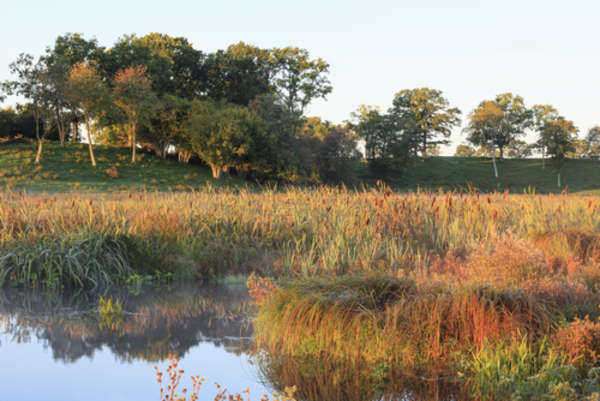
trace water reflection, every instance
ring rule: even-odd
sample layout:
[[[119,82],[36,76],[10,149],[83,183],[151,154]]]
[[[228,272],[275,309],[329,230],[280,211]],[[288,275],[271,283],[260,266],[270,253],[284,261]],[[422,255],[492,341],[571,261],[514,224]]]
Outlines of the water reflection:
[[[108,325],[99,311],[99,298],[83,294],[55,295],[33,291],[0,291],[0,386],[4,396],[13,401],[38,399],[68,401],[145,400],[158,398],[158,388],[154,381],[153,365],[166,360],[171,353],[179,356],[187,375],[198,374],[207,378],[208,388],[201,392],[201,400],[212,400],[214,396],[212,383],[218,382],[232,391],[242,391],[249,386],[254,399],[273,388],[281,391],[290,386],[296,386],[298,401],[441,401],[468,400],[455,385],[434,380],[426,381],[407,378],[385,366],[362,366],[334,364],[324,356],[319,359],[296,358],[292,359],[253,350],[251,321],[254,311],[244,286],[211,286],[199,287],[185,287],[156,289],[134,294],[126,290],[112,292],[104,296],[121,304],[123,312]]]
[[[136,296],[125,290],[104,295],[123,305],[123,312],[120,321],[112,328],[103,323],[98,311],[98,298],[80,294],[73,294],[69,296],[34,292],[10,291],[0,294],[0,327],[12,342],[26,343],[36,339],[41,340],[50,348],[55,359],[65,362],[74,362],[85,356],[92,357],[97,349],[106,347],[123,362],[139,359],[147,361],[162,361],[172,354],[183,356],[191,348],[201,342],[210,342],[238,355],[249,347],[251,331],[248,296],[243,287],[210,286],[201,288],[187,287],[168,290],[164,289],[146,291]]]
[[[351,363],[332,362],[324,355],[319,358],[288,358],[261,352],[254,357],[264,380],[272,384],[274,388],[280,391],[288,386],[296,386],[298,400],[309,401],[465,401],[471,398],[455,383],[449,382],[440,378],[426,378],[415,376],[408,376],[402,372],[396,372],[386,366],[378,366],[358,365]]]

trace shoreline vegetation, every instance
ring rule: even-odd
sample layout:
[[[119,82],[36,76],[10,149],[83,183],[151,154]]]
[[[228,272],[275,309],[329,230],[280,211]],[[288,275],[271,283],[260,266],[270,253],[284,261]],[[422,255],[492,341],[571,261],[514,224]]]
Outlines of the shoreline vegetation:
[[[373,395],[410,389],[389,389],[400,382],[398,374],[419,379],[415,393],[432,390],[426,383],[447,379],[454,394],[467,394],[461,399],[488,400],[518,399],[598,400],[600,383],[596,368],[600,363],[600,325],[597,321],[600,296],[600,235],[598,225],[599,198],[580,195],[528,195],[427,192],[397,194],[385,187],[364,191],[326,188],[252,191],[244,188],[217,188],[181,193],[29,194],[5,192],[0,195],[0,273],[2,287],[30,287],[42,289],[100,291],[111,286],[180,281],[205,281],[252,274],[249,287],[260,309],[255,322],[255,339],[260,367],[281,392],[289,385],[297,385],[296,399],[365,399],[360,383],[372,383]],[[349,385],[344,391],[315,385],[326,378]],[[319,363],[320,377],[307,375]]]
[[[362,191],[328,188],[251,191],[246,189],[208,188],[203,191],[182,193],[157,193],[145,192],[88,195],[80,194],[31,195],[7,192],[0,194],[0,281],[3,286],[37,286],[53,288],[93,288],[153,279],[171,280],[176,278],[206,280],[233,275],[256,274],[275,277],[337,276],[368,273],[383,273],[399,277],[428,276],[458,264],[462,275],[476,273],[491,279],[504,272],[507,263],[524,264],[529,269],[571,269],[581,264],[589,274],[594,273],[592,260],[600,250],[596,215],[600,209],[599,199],[589,196],[432,193],[397,194],[385,188]],[[456,261],[478,259],[466,268]]]

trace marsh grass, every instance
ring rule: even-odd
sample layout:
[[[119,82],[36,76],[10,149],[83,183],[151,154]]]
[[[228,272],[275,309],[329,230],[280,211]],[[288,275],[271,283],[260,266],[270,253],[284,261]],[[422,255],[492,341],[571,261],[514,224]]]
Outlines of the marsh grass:
[[[56,289],[68,287],[93,289],[110,286],[123,279],[133,273],[130,258],[130,252],[127,242],[117,237],[107,236],[95,233],[79,238],[56,238],[42,239],[35,243],[18,242],[3,251],[0,255],[0,286],[9,285],[17,285],[40,286]]]
[[[349,360],[357,363],[384,364],[415,373],[444,372],[455,368],[458,353],[481,347],[488,341],[519,337],[523,332],[535,336],[549,331],[554,323],[552,309],[541,299],[536,299],[520,291],[498,290],[488,287],[445,288],[440,286],[418,286],[411,280],[376,276],[329,279],[308,279],[276,290],[261,307],[255,322],[257,347],[294,356],[323,355],[336,360]]]
[[[384,272],[393,276],[444,274],[456,264],[479,254],[492,261],[500,257],[507,259],[515,244],[526,250],[536,250],[539,263],[534,269],[581,275],[587,269],[587,286],[600,284],[600,274],[588,267],[596,261],[596,245],[582,248],[582,243],[598,243],[597,213],[600,209],[598,198],[563,195],[537,196],[532,195],[427,193],[395,194],[386,189],[359,192],[330,188],[251,191],[244,189],[221,189],[206,187],[202,191],[186,193],[157,193],[143,192],[114,194],[32,195],[6,192],[0,195],[0,247],[4,262],[3,285],[41,282],[38,274],[47,274],[46,285],[95,286],[129,274],[132,269],[136,274],[175,273],[202,280],[234,274],[260,273],[264,275],[286,277],[336,276],[369,272]],[[557,233],[586,239],[556,246],[548,245]],[[29,266],[57,266],[65,264],[71,266],[66,273],[55,267],[40,267],[36,275],[30,274]],[[91,255],[85,262],[75,255],[84,251]],[[86,281],[77,271],[84,272],[92,278]]]

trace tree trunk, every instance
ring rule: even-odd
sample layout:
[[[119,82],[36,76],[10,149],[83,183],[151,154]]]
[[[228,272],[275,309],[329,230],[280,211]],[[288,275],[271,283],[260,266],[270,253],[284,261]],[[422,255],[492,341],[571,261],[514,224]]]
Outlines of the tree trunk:
[[[76,143],[78,142],[79,138],[79,125],[77,120],[73,121],[72,120],[71,126],[72,124],[71,130],[72,128],[72,133],[71,142]]]
[[[43,138],[39,137],[37,139],[37,148],[35,160],[35,164],[40,164],[42,156],[43,146]]]
[[[219,180],[221,176],[222,168],[214,164],[210,164],[211,171],[212,173],[212,177],[217,180]]]
[[[545,167],[545,147],[543,147],[542,150],[542,168],[544,171]]]
[[[35,130],[37,143],[37,147],[36,156],[34,162],[35,164],[39,164],[41,162],[42,150],[42,146],[40,134],[40,121],[39,117],[37,113],[34,113],[35,125]]]
[[[504,147],[502,146],[503,147],[499,147],[499,153],[500,151],[499,159],[502,160],[504,156]]]
[[[558,188],[561,188],[562,187],[561,180],[561,175],[560,170],[557,174],[557,182]]]
[[[93,136],[91,130],[90,119],[86,115],[85,120],[86,125],[88,140],[88,146],[90,157],[91,163],[93,167],[96,167],[96,162],[93,147]]]
[[[426,158],[427,156],[427,139],[428,138],[424,137],[423,142],[422,154],[423,158]]]
[[[136,128],[135,124],[132,124],[130,128],[131,131],[130,136],[131,140],[132,156],[131,163],[135,163],[136,161]]]
[[[57,122],[57,126],[59,133],[60,146],[64,146],[65,144],[66,134],[66,130],[59,110],[57,110],[55,114],[55,115]]]
[[[495,149],[493,149],[492,156],[493,167],[495,178],[498,179],[499,177],[497,165],[496,160]]]

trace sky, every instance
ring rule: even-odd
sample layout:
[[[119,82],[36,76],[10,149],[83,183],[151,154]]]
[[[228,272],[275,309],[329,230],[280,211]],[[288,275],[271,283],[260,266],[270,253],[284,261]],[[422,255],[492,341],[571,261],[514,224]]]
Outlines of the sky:
[[[331,64],[330,77],[334,90],[326,99],[314,102],[308,112],[334,122],[343,122],[361,103],[388,108],[395,93],[402,89],[426,86],[442,90],[452,105],[461,108],[465,117],[481,101],[509,91],[523,96],[529,105],[544,103],[552,104],[567,118],[574,120],[583,135],[593,126],[600,123],[600,49],[598,17],[600,13],[600,2],[593,0],[361,0],[224,0],[218,1],[186,0],[95,0],[34,0],[26,1],[0,0],[0,6],[5,16],[0,26],[0,80],[9,79],[8,65],[21,52],[40,54],[60,33],[77,32],[96,39],[104,46],[109,46],[123,34],[159,32],[188,38],[198,50],[213,51],[241,40],[263,47],[294,45],[308,49],[313,57],[322,57]],[[452,135],[452,145],[442,152],[451,155],[454,147],[466,138],[459,127]]]

